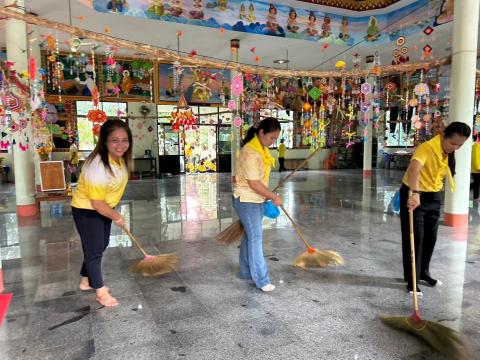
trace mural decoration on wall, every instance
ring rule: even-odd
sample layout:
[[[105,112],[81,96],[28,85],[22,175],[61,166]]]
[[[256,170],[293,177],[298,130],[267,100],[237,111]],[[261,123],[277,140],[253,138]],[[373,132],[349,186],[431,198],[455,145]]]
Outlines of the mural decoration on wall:
[[[365,40],[370,43],[386,43],[395,40],[400,35],[406,36],[422,31],[428,25],[434,27],[451,21],[453,12],[453,0],[436,1],[418,0],[399,9],[372,16],[349,17],[341,15],[341,9],[337,13],[331,12],[315,11],[301,7],[295,7],[255,0],[168,0],[138,0],[120,1],[92,0],[91,7],[100,12],[193,25],[258,34],[321,42],[340,45],[350,45]],[[114,9],[111,4],[115,2],[119,4]]]
[[[141,98],[150,99],[152,95],[151,90],[151,82],[153,74],[153,63],[143,59],[124,60],[120,59],[116,59],[111,55],[106,57],[103,61],[102,93],[104,98],[114,97],[129,98]]]
[[[226,70],[220,70],[192,67],[182,67],[182,74],[180,83],[177,90],[175,87],[174,64],[159,64],[158,78],[159,94],[159,101],[166,101],[179,102],[179,93],[183,92],[186,100],[189,104],[193,103],[202,104],[223,103],[229,99],[230,85],[229,81],[230,77],[230,71]]]
[[[46,90],[48,95],[59,95],[59,90],[61,95],[82,96],[87,96],[91,97],[94,92],[95,85],[94,78],[94,68],[89,54],[81,53],[73,53],[69,54],[60,54],[56,55],[55,59],[48,59],[52,55],[47,56],[47,63],[43,66],[48,69],[49,66],[54,66],[54,70],[47,71]],[[98,68],[96,65],[95,72],[98,75]],[[53,65],[47,64],[51,62]]]

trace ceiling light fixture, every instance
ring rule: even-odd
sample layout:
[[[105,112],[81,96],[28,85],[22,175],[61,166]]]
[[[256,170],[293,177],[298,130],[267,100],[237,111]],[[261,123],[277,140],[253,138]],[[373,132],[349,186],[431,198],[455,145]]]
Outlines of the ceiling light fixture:
[[[280,64],[285,64],[291,62],[287,59],[276,59],[278,60],[274,60],[273,63]]]

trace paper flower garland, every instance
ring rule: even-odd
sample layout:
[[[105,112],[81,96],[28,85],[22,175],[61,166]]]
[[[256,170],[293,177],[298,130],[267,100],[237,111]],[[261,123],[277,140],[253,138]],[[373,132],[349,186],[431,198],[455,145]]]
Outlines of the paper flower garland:
[[[418,83],[414,88],[414,93],[418,96],[425,96],[429,95],[429,89],[427,84],[425,83]]]
[[[233,96],[239,97],[242,95],[244,87],[243,86],[243,79],[241,74],[237,74],[232,80],[231,85],[231,92]]]
[[[235,100],[229,100],[228,105],[228,109],[231,110],[235,110],[237,109],[237,105]]]
[[[88,112],[87,115],[88,120],[94,123],[97,123],[101,124],[107,120],[107,116],[105,112],[103,110],[97,109],[93,109]]]

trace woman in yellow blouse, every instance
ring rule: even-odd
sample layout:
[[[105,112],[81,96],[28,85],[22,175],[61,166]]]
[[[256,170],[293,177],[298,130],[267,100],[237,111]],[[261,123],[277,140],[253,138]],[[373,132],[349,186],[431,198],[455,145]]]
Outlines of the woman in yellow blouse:
[[[132,137],[131,131],[126,123],[120,120],[107,120],[101,127],[98,143],[87,159],[81,171],[77,189],[74,193],[71,206],[75,224],[80,236],[84,255],[84,261],[80,273],[82,278],[79,286],[81,290],[95,289],[96,293],[96,299],[101,305],[109,307],[118,305],[118,301],[110,295],[108,288],[104,286],[101,267],[103,253],[108,246],[112,221],[122,229],[125,225],[125,220],[121,214],[114,210],[124,193],[128,180],[128,165],[131,161]]]
[[[236,181],[234,185],[234,207],[244,228],[244,236],[241,242],[239,258],[240,266],[240,278],[254,281],[256,287],[265,292],[273,291],[276,287],[271,284],[268,273],[268,269],[263,255],[262,234],[263,204],[268,198],[277,206],[281,205],[282,201],[279,196],[269,190],[269,175],[275,160],[270,154],[268,147],[275,143],[280,133],[281,128],[278,120],[269,116],[263,120],[255,127],[250,127],[245,137],[237,165]]]
[[[430,140],[419,145],[412,158],[409,166],[403,178],[403,184],[400,190],[400,205],[404,278],[407,283],[407,291],[412,292],[413,290],[409,233],[409,209],[413,210],[414,220],[414,230],[417,279],[423,281],[431,287],[440,283],[429,275],[429,267],[437,237],[441,203],[441,193],[445,176],[448,176],[452,191],[454,191],[455,159],[454,152],[463,145],[470,135],[471,129],[467,124],[459,122],[452,122],[445,129],[443,134],[435,136]],[[417,286],[418,295],[423,295]]]

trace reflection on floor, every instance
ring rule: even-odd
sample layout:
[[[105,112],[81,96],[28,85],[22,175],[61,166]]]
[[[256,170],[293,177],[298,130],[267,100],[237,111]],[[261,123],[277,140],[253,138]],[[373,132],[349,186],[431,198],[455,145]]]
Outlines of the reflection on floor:
[[[281,191],[287,207],[315,246],[338,250],[347,262],[341,267],[304,271],[291,267],[290,262],[305,249],[285,217],[264,221],[265,255],[276,290],[268,295],[256,290],[251,283],[238,279],[238,250],[236,246],[226,247],[214,243],[213,236],[232,222],[230,175],[194,175],[131,182],[121,207],[133,232],[151,252],[176,252],[181,259],[176,273],[156,278],[133,276],[127,272],[128,263],[139,256],[126,236],[115,228],[103,264],[106,283],[122,304],[116,309],[100,308],[91,292],[83,293],[77,289],[82,253],[68,204],[42,204],[41,217],[35,223],[19,226],[14,211],[14,187],[3,185],[0,189],[0,245],[6,291],[15,294],[6,318],[0,329],[0,359],[336,359],[442,359],[416,338],[386,327],[379,319],[379,314],[409,315],[412,304],[402,281],[400,233],[399,218],[391,213],[389,205],[402,173],[378,171],[372,180],[363,181],[360,171],[303,171]],[[421,287],[425,295],[420,307],[425,318],[460,330],[470,342],[476,356],[480,353],[479,270],[480,265],[479,208],[472,203],[470,228],[466,232],[442,226],[430,273],[443,281],[443,286],[436,288]],[[278,174],[273,174],[272,186],[278,181]]]

